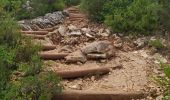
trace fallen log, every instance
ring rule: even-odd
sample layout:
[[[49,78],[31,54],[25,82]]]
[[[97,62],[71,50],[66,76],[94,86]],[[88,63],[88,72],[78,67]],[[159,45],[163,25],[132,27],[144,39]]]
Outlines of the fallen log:
[[[57,74],[58,75],[62,78],[66,79],[75,78],[88,76],[93,75],[99,75],[106,74],[110,72],[110,69],[107,67],[95,67],[91,68],[83,68],[71,70],[63,71],[58,71],[56,72]]]
[[[81,18],[70,18],[70,21],[80,21],[78,22],[85,20]]]
[[[21,31],[21,33],[25,34],[29,34],[42,35],[47,35],[48,33],[48,31]]]
[[[56,45],[42,45],[42,50],[47,51],[48,50],[52,50],[56,49]]]
[[[44,35],[40,35],[28,34],[23,34],[23,36],[28,37],[30,37],[36,39],[43,39],[44,40],[46,36]]]
[[[131,100],[144,99],[146,96],[146,94],[142,92],[118,92],[114,91],[116,92],[112,91],[90,91],[74,90],[75,91],[71,90],[69,91],[63,91],[63,93],[55,95],[52,100]]]
[[[39,31],[46,31],[51,32],[58,28],[58,26],[54,26],[54,27],[42,29],[39,29]]]
[[[54,60],[63,59],[69,54],[65,53],[51,53],[41,52],[43,53],[39,53],[40,58],[46,60]]]

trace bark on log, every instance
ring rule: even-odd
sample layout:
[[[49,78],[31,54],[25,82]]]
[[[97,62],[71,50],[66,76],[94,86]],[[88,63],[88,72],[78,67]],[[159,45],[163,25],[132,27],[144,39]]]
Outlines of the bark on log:
[[[51,32],[58,28],[58,26],[55,26],[51,28],[39,29],[39,31],[46,31]]]
[[[21,31],[21,33],[25,34],[29,34],[42,35],[47,35],[48,33],[48,31]]]
[[[23,36],[30,37],[36,39],[43,39],[44,40],[45,39],[45,35],[40,35],[28,34],[23,34]]]
[[[52,50],[56,49],[56,45],[42,45],[42,48],[44,51],[48,50]]]
[[[95,67],[91,68],[83,68],[71,70],[65,71],[58,71],[56,72],[58,76],[59,75],[61,78],[68,79],[75,78],[87,76],[94,75],[99,75],[106,74],[110,72],[110,69],[107,67]]]
[[[83,91],[79,90],[73,91],[74,90],[70,91],[63,91],[63,93],[61,94],[55,95],[52,100],[131,100],[142,99],[146,97],[146,94],[142,92],[122,92],[106,91]]]
[[[54,60],[63,59],[69,54],[65,53],[47,53],[41,52],[43,53],[39,53],[40,58],[46,60]]]

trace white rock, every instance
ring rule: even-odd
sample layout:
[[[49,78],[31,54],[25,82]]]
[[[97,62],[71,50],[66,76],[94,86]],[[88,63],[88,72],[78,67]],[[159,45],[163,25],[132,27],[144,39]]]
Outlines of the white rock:
[[[105,32],[106,33],[101,33],[100,35],[104,37],[108,37],[109,35],[109,34]]]
[[[90,38],[93,38],[93,36],[88,33],[85,34],[85,35]]]
[[[63,36],[67,35],[66,34],[67,29],[66,28],[65,26],[60,26],[58,30],[59,33]]]
[[[79,62],[84,63],[87,61],[86,57],[83,55],[81,51],[76,51],[72,53],[65,57],[66,61],[66,62],[71,63]]]
[[[79,31],[74,31],[70,33],[66,33],[69,35],[74,36],[79,36],[83,34]]]
[[[71,26],[68,26],[68,29],[71,31],[73,31],[77,30],[77,27],[73,25],[69,25]]]

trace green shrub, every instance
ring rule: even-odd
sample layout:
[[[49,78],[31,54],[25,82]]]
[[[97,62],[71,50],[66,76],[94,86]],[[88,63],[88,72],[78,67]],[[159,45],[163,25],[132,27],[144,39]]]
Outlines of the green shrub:
[[[80,4],[81,0],[64,0],[64,1],[67,6],[78,5]]]
[[[161,25],[163,25],[166,30],[170,31],[170,8],[169,4],[170,6],[170,1],[168,0],[160,0],[160,4],[162,5],[162,8],[159,14],[160,16],[160,21]]]
[[[15,5],[16,3],[18,7],[17,2],[13,1],[12,4],[12,8],[8,9],[11,5],[8,7],[5,6],[12,0],[1,0],[0,3],[0,56],[0,100],[51,100],[52,96],[56,93],[59,93],[61,90],[61,86],[60,88],[59,83],[60,79],[52,72],[44,72],[42,69],[42,62],[38,56],[38,53],[40,46],[37,46],[32,43],[30,38],[24,38],[19,32],[20,30],[17,24],[17,21],[14,20],[15,14],[14,9],[18,9]]]
[[[157,11],[159,7],[156,1],[154,0],[121,0],[117,1],[113,0],[115,1],[111,1],[107,3],[106,3],[104,8],[106,9],[110,9],[110,7],[112,7],[110,11],[112,13],[107,14],[105,18],[105,24],[109,26],[113,31],[118,32],[134,32],[146,34],[151,32],[157,27],[157,23],[158,19]]]
[[[51,73],[44,73],[42,74],[41,74],[37,76],[31,76],[24,78],[20,79],[19,81],[15,81],[10,84],[12,84],[4,98],[6,100],[51,100],[51,99],[53,96],[54,95],[61,92],[61,88],[58,84],[59,80],[60,80],[55,74]]]
[[[131,32],[140,33],[146,34],[151,32],[157,27],[158,15],[157,15],[159,7],[158,2],[155,0],[83,0],[81,3],[81,8],[86,11],[88,12],[90,18],[96,21],[100,21],[105,23],[108,26],[115,32],[122,32],[127,33]]]
[[[18,11],[17,15],[17,19],[26,19],[33,18],[39,16],[41,16],[47,13],[49,13],[60,10],[63,10],[65,6],[64,1],[65,0],[32,0],[29,5],[31,7],[27,7],[26,5],[26,1],[24,1],[22,2],[22,6],[19,7],[22,8]],[[24,4],[24,8],[23,6]]]
[[[103,8],[105,3],[109,1],[110,0],[82,0],[81,5],[80,5],[82,10],[88,13],[90,19],[94,20],[95,21],[103,21],[104,19]]]
[[[165,75],[165,76],[160,77],[162,78],[157,79],[157,80],[162,87],[164,91],[164,99],[162,100],[170,100],[170,65],[162,63],[161,62],[160,66],[162,69]]]
[[[160,41],[162,40],[157,39],[155,40],[153,40],[149,41],[149,46],[155,47],[157,49],[161,49],[165,48],[165,45]]]

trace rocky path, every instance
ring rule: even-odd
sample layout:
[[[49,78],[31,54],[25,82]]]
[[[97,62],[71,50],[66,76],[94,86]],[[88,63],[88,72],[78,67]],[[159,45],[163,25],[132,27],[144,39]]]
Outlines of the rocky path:
[[[36,19],[25,21],[20,21],[19,23],[22,29],[23,36],[33,37],[33,42],[42,44],[43,51],[39,53],[40,57],[44,60],[45,65],[44,66],[45,70],[51,70],[64,79],[61,82],[64,90],[63,93],[54,97],[54,100],[114,100],[124,100],[139,99],[146,98],[151,100],[155,97],[159,95],[159,89],[155,88],[155,84],[151,80],[150,76],[152,76],[153,69],[157,70],[157,66],[153,62],[153,58],[148,55],[146,50],[135,50],[132,45],[122,41],[122,39],[115,34],[111,34],[109,30],[102,25],[90,22],[85,15],[80,12],[77,6],[75,7],[71,7],[67,9],[63,12],[56,12],[52,14],[48,14],[44,17],[40,17]]]

